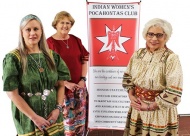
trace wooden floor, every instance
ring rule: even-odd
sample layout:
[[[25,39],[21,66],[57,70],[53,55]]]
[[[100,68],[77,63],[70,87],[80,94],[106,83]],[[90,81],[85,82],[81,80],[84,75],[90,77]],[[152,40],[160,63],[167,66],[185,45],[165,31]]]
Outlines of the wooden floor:
[[[179,136],[190,136],[190,116],[180,116],[179,119]],[[123,131],[117,130],[91,130],[91,132],[89,132],[87,136],[123,136]]]

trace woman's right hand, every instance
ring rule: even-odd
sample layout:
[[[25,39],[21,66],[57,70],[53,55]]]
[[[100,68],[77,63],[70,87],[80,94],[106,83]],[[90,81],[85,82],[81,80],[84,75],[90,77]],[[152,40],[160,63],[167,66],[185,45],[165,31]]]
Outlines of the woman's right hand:
[[[32,120],[37,127],[38,127],[43,133],[45,128],[50,126],[51,125],[49,121],[38,115],[36,117],[32,119]]]
[[[49,121],[38,115],[32,110],[26,102],[19,94],[19,93],[18,89],[14,89],[16,90],[8,91],[7,90],[7,94],[8,96],[20,111],[32,120],[37,127],[42,131],[43,131],[42,126],[49,127],[47,126],[51,126],[50,125]]]
[[[133,90],[129,90],[129,91],[128,95],[129,93],[129,98],[131,102],[131,104],[130,105],[137,110],[140,110],[141,104],[139,100],[134,96],[134,91]]]
[[[79,89],[80,88],[82,87],[77,84],[71,82],[65,81],[64,80],[65,87],[70,90],[74,92],[74,91]]]

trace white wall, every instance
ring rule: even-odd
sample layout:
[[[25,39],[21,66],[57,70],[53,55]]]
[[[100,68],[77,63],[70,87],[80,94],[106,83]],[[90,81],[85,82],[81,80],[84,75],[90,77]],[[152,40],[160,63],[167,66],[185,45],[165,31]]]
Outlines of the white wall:
[[[76,20],[75,24],[71,31],[74,34],[82,39],[84,45],[88,48],[87,33],[86,1],[84,0],[45,0],[33,0],[29,1],[25,0],[5,0],[0,2],[0,16],[1,20],[0,25],[0,62],[1,66],[5,54],[16,47],[18,42],[18,29],[21,18],[27,14],[31,13],[37,15],[42,21],[45,28],[46,37],[50,36],[56,31],[51,27],[51,23],[56,13],[62,10],[65,10],[71,13]],[[190,63],[188,59],[188,54],[190,50],[189,40],[190,20],[189,14],[190,12],[190,4],[188,5],[188,0],[179,0],[181,1],[173,0],[142,0],[141,4],[140,27],[140,43],[139,47],[145,47],[145,41],[143,40],[141,35],[144,25],[148,20],[156,17],[165,19],[169,21],[172,25],[174,30],[171,38],[167,45],[171,49],[179,55],[181,60],[182,65],[184,74],[184,88],[182,98],[182,102],[178,105],[178,110],[180,114],[190,114],[190,107],[189,109],[190,101],[189,97],[190,95],[190,90],[189,92],[190,85],[189,81],[190,75]],[[11,136],[16,134],[16,132],[13,123],[11,114],[10,101],[4,92],[3,93],[2,80],[0,83],[0,88],[2,88],[0,92],[0,111],[1,119],[0,121],[1,135]],[[96,0],[88,2],[99,2],[122,3],[140,1],[138,0]],[[0,76],[2,76],[2,67],[0,70]]]

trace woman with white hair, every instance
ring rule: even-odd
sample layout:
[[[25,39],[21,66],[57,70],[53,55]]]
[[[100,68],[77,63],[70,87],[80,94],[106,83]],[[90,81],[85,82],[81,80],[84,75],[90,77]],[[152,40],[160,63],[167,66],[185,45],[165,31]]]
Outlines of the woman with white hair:
[[[132,56],[125,72],[123,78],[122,84],[124,88],[128,90],[128,95],[131,102],[130,107],[127,118],[126,126],[124,132],[124,136],[178,136],[178,117],[177,106],[181,100],[182,90],[182,84],[183,80],[182,75],[182,70],[179,58],[174,52],[167,48],[166,44],[170,37],[172,33],[172,27],[170,23],[162,19],[156,18],[147,22],[144,28],[143,32],[143,36],[146,41],[146,48],[142,48],[136,51]]]
[[[64,84],[64,80],[70,80],[70,74],[68,68],[65,63],[58,54],[50,50],[47,45],[45,36],[42,24],[39,18],[33,14],[29,14],[22,19],[20,24],[20,28],[19,41],[18,48],[12,51],[5,56],[3,63],[3,72],[4,90],[12,102],[12,113],[14,122],[18,135],[19,136],[64,136],[63,119],[62,112],[62,107],[65,88]]]

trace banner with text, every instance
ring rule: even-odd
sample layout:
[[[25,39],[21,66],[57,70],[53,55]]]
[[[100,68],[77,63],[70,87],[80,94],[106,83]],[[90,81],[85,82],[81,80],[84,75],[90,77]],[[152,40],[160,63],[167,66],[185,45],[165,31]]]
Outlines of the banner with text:
[[[88,125],[89,129],[123,129],[125,125],[127,113],[129,109],[130,102],[126,90],[123,89],[122,84],[122,78],[130,58],[133,53],[138,47],[139,20],[140,8],[140,3],[100,3],[96,3],[87,3],[88,27],[88,38],[90,55],[89,66],[89,78],[88,82],[89,88],[89,110]]]

